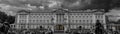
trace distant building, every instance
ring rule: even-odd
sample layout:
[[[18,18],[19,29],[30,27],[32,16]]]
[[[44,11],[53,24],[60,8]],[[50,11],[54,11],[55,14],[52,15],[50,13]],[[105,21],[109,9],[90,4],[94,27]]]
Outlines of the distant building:
[[[120,16],[118,15],[105,15],[108,16],[108,20],[111,21],[117,22],[120,18]]]
[[[105,17],[104,13],[105,14],[103,11],[91,10],[74,10],[60,9],[56,9],[54,10],[47,10],[41,11],[43,10],[39,11],[32,11],[22,10],[17,13],[16,18],[16,23],[11,25],[12,28],[19,29],[35,29],[40,28],[40,26],[44,27],[46,29],[50,28],[50,29],[54,31],[57,30],[63,30],[64,31],[70,29],[76,29],[80,26],[82,26],[82,28],[87,29],[94,29],[94,26],[96,22],[96,20],[100,20],[101,23],[104,24],[105,29],[106,27],[105,23],[106,24]]]
[[[119,31],[120,29],[120,25],[119,20],[120,16],[118,15],[107,15],[109,21],[107,25],[107,28],[110,30],[115,31]]]

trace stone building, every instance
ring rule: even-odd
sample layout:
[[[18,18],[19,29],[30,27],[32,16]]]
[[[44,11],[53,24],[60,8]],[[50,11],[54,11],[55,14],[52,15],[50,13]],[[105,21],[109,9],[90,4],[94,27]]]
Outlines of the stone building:
[[[104,26],[106,29],[106,25],[104,24],[106,24],[105,17],[103,10],[75,10],[61,9],[57,9],[53,10],[46,10],[34,11],[26,10],[22,10],[18,12],[17,13],[16,18],[16,22],[10,26],[13,28],[18,29],[36,29],[41,27],[39,26],[41,26],[46,29],[48,29],[48,28],[52,30],[53,31],[57,31],[55,30],[60,31],[58,30],[62,31],[65,31],[69,29],[76,29],[80,26],[85,29],[94,29],[94,26],[96,22],[96,20],[100,20],[101,23],[105,25]]]

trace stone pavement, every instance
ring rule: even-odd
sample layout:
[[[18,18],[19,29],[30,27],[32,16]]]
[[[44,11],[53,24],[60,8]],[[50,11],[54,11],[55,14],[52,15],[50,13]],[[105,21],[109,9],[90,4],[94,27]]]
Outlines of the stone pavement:
[[[53,33],[56,34],[68,34],[66,33]]]

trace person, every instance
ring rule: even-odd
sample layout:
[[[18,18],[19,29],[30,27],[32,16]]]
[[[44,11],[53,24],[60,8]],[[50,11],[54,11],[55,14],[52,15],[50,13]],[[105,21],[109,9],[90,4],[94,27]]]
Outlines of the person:
[[[7,34],[8,31],[10,27],[11,26],[7,23],[3,23],[3,24],[0,28],[0,32],[4,32],[2,33]]]
[[[2,23],[0,23],[0,32],[3,32],[3,29],[4,27]]]
[[[87,34],[90,34],[90,32],[87,32]]]
[[[4,33],[6,33],[7,34],[10,27],[11,26],[7,23],[4,23],[5,28]]]
[[[74,31],[73,33],[75,34],[79,34],[78,31]]]
[[[116,31],[114,31],[114,34],[120,34]]]

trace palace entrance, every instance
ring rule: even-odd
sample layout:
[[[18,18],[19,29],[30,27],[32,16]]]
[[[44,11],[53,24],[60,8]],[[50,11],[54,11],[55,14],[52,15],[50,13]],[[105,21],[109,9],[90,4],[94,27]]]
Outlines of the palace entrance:
[[[59,25],[61,24],[55,26],[55,30],[64,30],[64,25]]]

